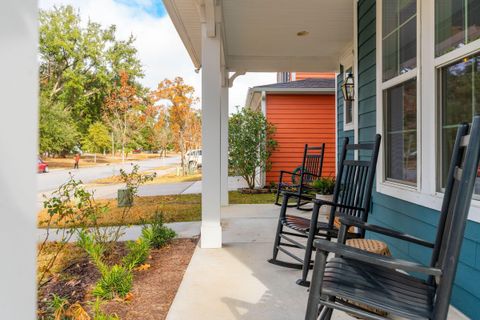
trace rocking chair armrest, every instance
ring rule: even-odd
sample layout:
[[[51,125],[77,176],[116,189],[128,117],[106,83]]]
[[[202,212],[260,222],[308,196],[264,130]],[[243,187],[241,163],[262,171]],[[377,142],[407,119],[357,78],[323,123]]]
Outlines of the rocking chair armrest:
[[[352,226],[357,227],[361,229],[385,235],[390,237],[395,238],[409,242],[424,246],[424,247],[433,248],[434,244],[417,237],[394,230],[376,225],[369,224],[353,217],[346,216],[342,216],[340,219],[341,224],[345,225],[348,227]]]
[[[291,172],[289,171],[281,170],[280,173],[281,175],[286,174],[298,176],[300,176],[300,173]]]
[[[282,191],[282,195],[288,197],[294,197],[299,198],[303,200],[309,201],[313,201],[314,199],[313,197],[306,194],[298,194],[297,192],[287,191]]]
[[[442,275],[442,270],[437,268],[428,267],[418,263],[386,256],[384,256],[372,253],[356,248],[343,244],[321,239],[314,240],[314,246],[320,251],[327,253],[333,253],[348,259],[355,260],[391,269],[399,269],[408,272],[417,272],[432,276],[438,276]]]
[[[321,205],[326,205],[338,208],[360,211],[365,211],[365,209],[360,207],[357,207],[345,205],[339,203],[335,203],[327,200],[317,199],[312,199],[313,202],[318,204]]]

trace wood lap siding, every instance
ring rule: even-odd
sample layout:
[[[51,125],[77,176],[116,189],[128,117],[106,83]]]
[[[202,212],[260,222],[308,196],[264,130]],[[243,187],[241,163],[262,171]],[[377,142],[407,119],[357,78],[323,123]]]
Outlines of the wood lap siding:
[[[273,154],[271,158],[272,164],[271,170],[266,173],[266,179],[267,183],[277,183],[279,178],[279,171],[284,170],[291,171],[301,164],[304,150],[305,143],[312,145],[318,145],[324,142],[326,146],[323,171],[324,176],[334,176],[335,172],[335,95],[274,95],[268,94],[266,101],[266,109],[267,119],[276,126],[275,140],[279,143],[277,149]]]
[[[303,72],[296,72],[295,75],[295,81],[304,80],[304,79],[313,78],[320,78],[331,79],[335,78],[335,73],[323,73]]]

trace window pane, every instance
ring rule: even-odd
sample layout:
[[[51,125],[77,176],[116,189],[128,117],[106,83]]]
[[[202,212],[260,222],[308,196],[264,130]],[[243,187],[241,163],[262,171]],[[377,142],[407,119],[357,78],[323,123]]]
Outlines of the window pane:
[[[476,0],[436,0],[436,6],[435,10],[436,20],[436,57],[460,47],[465,44],[480,38],[480,1]]]
[[[398,64],[399,66],[398,57],[398,32],[396,31],[383,40],[383,81],[388,80],[398,75]]]
[[[400,53],[400,73],[405,73],[415,68],[416,66],[417,43],[416,30],[416,19],[412,19],[400,28],[400,44],[401,48]]]
[[[471,42],[479,38],[480,38],[480,1],[476,0],[469,0],[468,5],[468,29],[467,33],[468,37],[468,42]]]
[[[417,180],[417,127],[416,86],[416,80],[412,79],[402,84],[384,91],[384,101],[386,120],[386,174],[387,180],[393,180],[410,184],[416,184]]]
[[[457,128],[459,123],[464,122],[471,122],[473,115],[480,113],[480,53],[475,56],[470,57],[448,66],[441,69],[441,77],[442,81],[441,86],[442,90],[441,94],[442,102],[441,110],[442,118],[441,132],[442,146],[442,187],[444,187],[449,165]],[[480,195],[480,177],[477,177],[475,189],[475,194]]]
[[[411,70],[416,67],[417,30],[416,21],[416,8],[417,4],[416,0],[383,0],[383,24],[382,28],[383,52],[383,81],[386,81]]]
[[[352,101],[345,101],[345,123],[348,124],[352,123],[353,117],[353,110],[352,105],[353,105]]]

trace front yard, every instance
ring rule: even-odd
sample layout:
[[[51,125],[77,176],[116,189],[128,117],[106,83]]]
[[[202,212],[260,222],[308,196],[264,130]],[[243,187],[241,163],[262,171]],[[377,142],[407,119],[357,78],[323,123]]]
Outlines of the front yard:
[[[135,198],[134,204],[129,213],[124,218],[124,223],[128,225],[138,225],[150,222],[157,211],[163,212],[164,222],[174,222],[197,221],[201,219],[201,194],[185,194],[183,195],[153,196]],[[273,203],[275,194],[271,193],[261,194],[243,194],[237,191],[229,191],[229,199],[231,204],[250,204]],[[116,200],[95,200],[101,204],[106,204],[111,208],[107,213],[99,217],[97,225],[106,226],[118,225],[123,213],[123,209],[117,207]],[[38,226],[41,228],[46,227],[46,221],[48,217],[48,212],[44,209],[39,212],[38,217]],[[54,227],[71,227],[76,225],[70,223],[66,223],[56,220],[49,226]]]

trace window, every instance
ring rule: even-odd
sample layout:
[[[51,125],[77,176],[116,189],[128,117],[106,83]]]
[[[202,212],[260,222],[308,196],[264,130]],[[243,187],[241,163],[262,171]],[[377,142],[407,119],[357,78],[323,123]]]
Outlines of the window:
[[[437,57],[455,49],[459,48],[468,43],[480,38],[480,1],[476,0],[435,0],[435,22],[436,28],[435,36],[436,40],[435,51]]]
[[[386,129],[385,136],[386,142],[386,179],[405,183],[415,185],[417,181],[417,119],[416,78],[408,81],[384,91],[384,110]]]
[[[474,55],[455,62],[439,70],[441,110],[441,131],[440,135],[441,141],[441,187],[445,187],[445,179],[447,175],[450,163],[450,157],[455,139],[456,131],[459,123],[464,122],[471,122],[473,115],[480,113],[480,52]],[[475,186],[475,194],[480,196],[480,169]]]
[[[385,150],[384,155],[384,180],[396,182],[412,186],[417,185],[417,48],[417,0],[382,0],[382,78],[384,127],[383,131]]]

